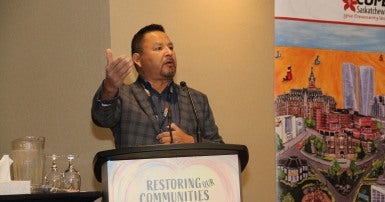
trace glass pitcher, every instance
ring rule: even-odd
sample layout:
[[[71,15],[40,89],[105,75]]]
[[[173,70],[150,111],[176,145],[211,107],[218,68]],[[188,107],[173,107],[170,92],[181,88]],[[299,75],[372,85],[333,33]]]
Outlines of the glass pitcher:
[[[31,181],[31,192],[35,193],[39,191],[42,184],[44,168],[45,156],[44,151],[45,137],[39,136],[40,137],[30,136],[26,136],[14,140],[11,142],[11,146],[12,150],[10,154],[13,161],[12,168],[12,172],[13,180]]]

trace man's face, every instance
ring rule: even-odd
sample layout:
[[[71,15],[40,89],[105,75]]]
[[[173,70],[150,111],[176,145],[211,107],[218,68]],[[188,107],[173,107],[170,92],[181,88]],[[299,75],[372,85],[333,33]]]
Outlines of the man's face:
[[[146,33],[143,39],[142,49],[142,53],[140,53],[139,64],[137,63],[141,72],[141,75],[147,80],[170,80],[175,76],[177,64],[176,57],[174,50],[173,44],[170,40],[166,33],[158,31]]]

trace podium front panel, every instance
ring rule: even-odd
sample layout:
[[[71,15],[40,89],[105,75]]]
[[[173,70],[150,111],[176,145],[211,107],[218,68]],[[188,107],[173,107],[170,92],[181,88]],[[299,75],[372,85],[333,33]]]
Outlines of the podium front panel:
[[[239,158],[235,153],[228,155],[221,155],[199,156],[183,157],[142,159],[118,160],[108,161],[102,166],[103,197],[103,201],[139,201],[143,202],[152,201],[213,201],[234,202],[241,201]]]

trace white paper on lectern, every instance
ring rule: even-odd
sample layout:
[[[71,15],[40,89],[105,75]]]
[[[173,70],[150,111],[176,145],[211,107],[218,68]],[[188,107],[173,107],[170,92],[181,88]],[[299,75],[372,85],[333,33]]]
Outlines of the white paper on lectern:
[[[236,202],[241,200],[239,160],[237,155],[217,155],[213,156],[178,157],[172,158],[140,159],[130,160],[107,161],[108,187],[108,195],[109,201],[209,201]]]

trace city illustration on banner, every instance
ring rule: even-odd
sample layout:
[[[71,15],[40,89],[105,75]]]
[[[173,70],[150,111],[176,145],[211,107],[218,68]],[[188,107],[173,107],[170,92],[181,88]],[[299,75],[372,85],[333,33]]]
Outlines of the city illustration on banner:
[[[385,174],[384,170],[385,150],[385,76],[385,43],[383,39],[385,31],[385,25],[374,26],[346,23],[336,23],[276,17],[275,22],[276,32],[274,90],[276,153],[277,163],[277,201],[385,201]],[[344,12],[362,13],[365,5],[347,5]],[[355,7],[355,12],[350,9]]]

